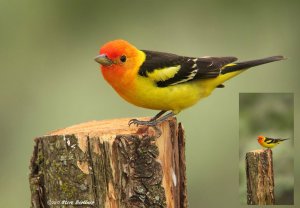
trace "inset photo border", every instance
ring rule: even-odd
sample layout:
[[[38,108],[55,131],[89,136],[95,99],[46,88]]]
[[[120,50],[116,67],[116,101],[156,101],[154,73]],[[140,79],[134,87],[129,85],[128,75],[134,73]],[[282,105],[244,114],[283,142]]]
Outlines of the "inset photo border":
[[[241,204],[257,204],[294,205],[294,93],[240,93],[239,96],[239,196]]]

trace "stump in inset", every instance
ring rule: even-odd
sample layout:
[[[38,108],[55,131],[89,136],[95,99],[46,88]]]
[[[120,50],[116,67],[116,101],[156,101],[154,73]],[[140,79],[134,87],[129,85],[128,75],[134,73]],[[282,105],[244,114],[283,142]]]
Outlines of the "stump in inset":
[[[265,150],[256,150],[246,153],[246,165],[247,187],[247,205],[272,205],[275,203],[274,192],[274,179],[273,170],[272,149],[267,149]]]

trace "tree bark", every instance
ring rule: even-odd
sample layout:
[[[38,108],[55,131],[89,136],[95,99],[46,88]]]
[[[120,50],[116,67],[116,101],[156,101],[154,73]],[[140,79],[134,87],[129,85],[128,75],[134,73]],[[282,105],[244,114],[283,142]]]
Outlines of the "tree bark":
[[[274,192],[274,184],[273,165],[272,152],[271,148],[266,150],[256,150],[246,153],[246,164],[247,186],[247,205],[272,205],[275,203]]]
[[[92,121],[52,132],[44,136],[35,139],[35,145],[30,167],[31,206],[35,208],[46,207],[78,207],[123,208],[127,207],[134,208],[154,207],[183,208],[187,207],[185,163],[185,145],[184,132],[181,124],[178,125],[176,119],[172,118],[154,127],[127,127],[128,119],[120,119],[104,121]]]

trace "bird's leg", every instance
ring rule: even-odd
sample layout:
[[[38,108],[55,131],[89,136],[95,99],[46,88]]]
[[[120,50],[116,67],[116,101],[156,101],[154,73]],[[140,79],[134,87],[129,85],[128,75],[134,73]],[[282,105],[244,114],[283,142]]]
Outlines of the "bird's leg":
[[[164,121],[173,116],[175,116],[175,112],[174,114],[171,110],[171,112],[155,120],[157,123],[156,124],[160,123]]]
[[[169,113],[160,118],[159,118],[162,114],[166,112],[167,111],[162,111],[159,113],[151,119],[148,121],[142,121],[135,119],[131,119],[128,124],[129,126],[133,124],[137,125],[154,126],[164,121],[170,117],[174,116],[175,114],[172,112]]]
[[[166,112],[168,111],[163,110],[161,111],[152,118],[151,117],[150,121],[156,120],[160,117]]]

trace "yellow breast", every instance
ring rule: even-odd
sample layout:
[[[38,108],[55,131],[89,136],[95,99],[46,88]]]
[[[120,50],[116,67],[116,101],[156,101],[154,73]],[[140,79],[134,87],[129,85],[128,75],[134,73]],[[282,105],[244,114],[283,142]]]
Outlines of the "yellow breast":
[[[123,90],[119,93],[124,99],[133,104],[141,107],[158,110],[171,110],[178,113],[183,109],[191,106],[198,102],[201,98],[208,96],[213,89],[211,87],[203,86],[201,82],[190,82],[188,83],[165,87],[158,87],[150,80],[145,77],[137,77],[134,84],[135,87],[130,90]]]
[[[217,86],[232,77],[242,72],[240,71],[238,72],[230,73],[223,75],[221,75],[216,78],[194,81],[179,84],[165,87],[157,87],[155,83],[147,77],[138,76],[132,83],[133,86],[129,91],[128,88],[124,88],[118,92],[124,99],[133,104],[140,107],[158,110],[171,110],[175,113],[179,113],[180,111],[193,105],[203,98],[207,97]]]

